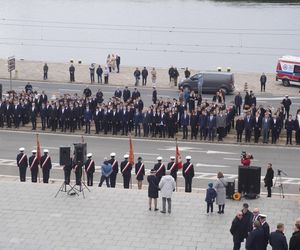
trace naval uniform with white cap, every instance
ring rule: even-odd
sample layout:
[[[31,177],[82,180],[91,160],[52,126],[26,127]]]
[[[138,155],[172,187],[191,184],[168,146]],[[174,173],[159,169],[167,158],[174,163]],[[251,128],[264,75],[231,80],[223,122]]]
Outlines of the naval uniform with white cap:
[[[138,189],[142,189],[142,183],[144,178],[145,172],[145,167],[143,162],[142,161],[142,157],[138,157],[138,161],[135,165],[135,170],[136,178],[138,182]]]
[[[266,248],[264,249],[267,249],[268,241],[269,243],[270,229],[269,225],[266,221],[266,218],[267,216],[263,214],[259,214],[258,217],[258,219],[261,224],[261,226],[264,232],[264,243]]]
[[[51,158],[49,154],[49,150],[48,149],[44,149],[44,154],[45,155],[41,156],[41,166],[43,174],[43,183],[48,183],[50,174],[50,170],[52,167]]]
[[[86,162],[85,163],[85,169],[87,176],[87,185],[89,186],[93,186],[93,175],[95,171],[95,163],[93,159],[92,158],[92,153],[88,153],[87,156],[88,158]]]
[[[162,162],[162,157],[161,156],[157,157],[158,164],[157,162],[154,166],[154,170],[156,170],[156,177],[158,181],[158,183],[159,183],[163,175],[164,176],[166,172],[166,170],[165,166]]]
[[[194,176],[194,168],[192,163],[190,162],[192,158],[190,157],[192,156],[186,156],[187,163],[186,161],[183,166],[183,173],[182,171],[183,176],[185,179],[185,192],[192,192],[192,180]]]
[[[29,157],[29,167],[31,171],[31,178],[32,182],[36,183],[37,182],[38,168],[39,161],[37,155],[36,156],[37,151],[36,150],[32,150],[32,156]]]
[[[111,188],[115,188],[117,175],[119,170],[118,161],[115,159],[116,153],[113,152],[110,154],[111,158],[112,159],[108,160],[108,163],[110,163],[112,167],[112,173],[110,175],[110,182]]]
[[[18,154],[16,159],[17,161],[17,165],[19,168],[20,180],[21,182],[25,182],[26,180],[26,172],[28,165],[28,160],[26,154],[24,153],[25,149],[26,148],[20,147],[22,148],[19,148],[20,153]]]
[[[170,174],[174,179],[176,182],[177,180],[178,164],[176,164],[175,160],[175,156],[171,156],[170,159],[171,160],[168,164],[167,166],[167,170],[170,170]]]
[[[121,162],[120,169],[121,167],[121,172],[123,176],[123,184],[125,189],[129,189],[129,185],[131,177],[132,164],[128,161],[129,155],[127,154],[125,154],[124,157],[125,160]]]

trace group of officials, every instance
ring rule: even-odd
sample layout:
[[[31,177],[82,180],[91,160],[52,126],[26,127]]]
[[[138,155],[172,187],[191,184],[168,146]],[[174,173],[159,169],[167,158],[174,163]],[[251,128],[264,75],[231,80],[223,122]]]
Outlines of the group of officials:
[[[139,157],[137,162],[134,166],[129,160],[129,154],[124,154],[124,160],[119,164],[116,158],[116,153],[112,152],[109,160],[105,159],[103,164],[101,165],[102,175],[105,175],[107,186],[114,188],[116,185],[117,174],[120,172],[123,178],[123,185],[125,189],[130,188],[132,173],[133,167],[135,171],[135,176],[138,185],[138,189],[142,189],[142,184],[145,174],[145,165],[141,157]],[[52,166],[51,159],[48,148],[43,150],[44,154],[39,161],[36,150],[32,150],[32,154],[27,160],[27,156],[25,153],[25,148],[19,148],[20,153],[17,156],[17,166],[19,167],[20,179],[21,183],[26,181],[26,171],[29,166],[31,173],[31,178],[32,182],[37,182],[39,170],[39,165],[42,170],[43,178],[43,183],[48,183]],[[95,162],[92,158],[92,153],[88,153],[86,162],[81,162],[76,160],[76,156],[70,158],[70,161],[63,168],[65,179],[65,184],[70,185],[70,183],[72,169],[75,173],[76,185],[82,185],[82,170],[84,169],[88,186],[93,186],[94,175],[95,171]],[[170,170],[170,174],[177,182],[177,174],[181,167],[181,163],[176,163],[175,156],[170,156],[170,161],[165,165],[161,156],[157,157],[157,162],[153,167],[158,184],[162,177],[166,175],[166,170]],[[191,156],[186,156],[186,161],[182,167],[182,174],[185,180],[185,192],[192,192],[192,180],[194,176],[194,167],[191,161]],[[101,186],[103,181],[101,177],[99,186]],[[107,165],[109,169],[105,169]]]

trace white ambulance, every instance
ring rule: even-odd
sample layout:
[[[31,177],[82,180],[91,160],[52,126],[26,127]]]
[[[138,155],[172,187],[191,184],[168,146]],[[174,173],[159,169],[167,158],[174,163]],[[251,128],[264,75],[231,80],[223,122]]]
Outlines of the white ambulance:
[[[300,86],[300,57],[288,56],[284,56],[280,58],[279,59],[277,64],[276,73],[277,71],[276,77],[276,81],[281,79],[284,86],[288,86],[292,84]]]

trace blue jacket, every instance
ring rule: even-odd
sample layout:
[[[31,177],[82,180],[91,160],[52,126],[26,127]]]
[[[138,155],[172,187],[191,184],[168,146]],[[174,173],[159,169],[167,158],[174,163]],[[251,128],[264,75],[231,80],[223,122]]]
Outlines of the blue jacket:
[[[102,175],[104,175],[106,177],[110,176],[110,175],[112,172],[112,165],[109,163],[105,162],[101,165],[101,169]]]
[[[84,113],[84,120],[85,122],[93,120],[92,119],[92,114],[91,110],[87,110],[89,111],[85,110]]]
[[[208,188],[206,191],[206,196],[205,201],[208,203],[213,203],[217,195],[217,194],[214,188]]]

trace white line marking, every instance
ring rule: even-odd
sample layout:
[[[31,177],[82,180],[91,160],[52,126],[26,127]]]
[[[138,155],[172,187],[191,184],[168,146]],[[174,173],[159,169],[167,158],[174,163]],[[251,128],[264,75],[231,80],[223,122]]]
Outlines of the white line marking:
[[[82,90],[74,89],[58,89],[59,92],[69,91],[74,92],[82,92]]]
[[[135,152],[134,154],[139,155],[146,155],[155,156],[159,156],[159,154],[154,154],[156,153],[152,154],[154,153],[139,153]]]
[[[196,166],[197,167],[209,167],[224,168],[230,168],[231,166],[222,165],[210,164],[197,163]]]

